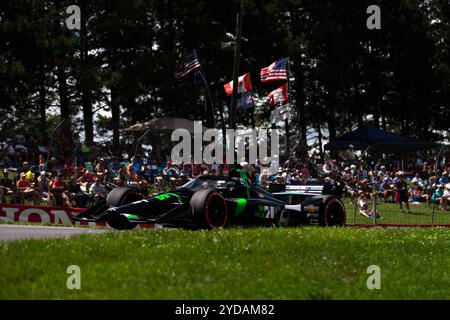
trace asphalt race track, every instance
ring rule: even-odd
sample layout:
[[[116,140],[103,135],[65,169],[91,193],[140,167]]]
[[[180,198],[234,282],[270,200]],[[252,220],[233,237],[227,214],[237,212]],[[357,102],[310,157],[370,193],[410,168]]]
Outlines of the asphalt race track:
[[[109,230],[86,228],[62,227],[42,226],[18,225],[0,224],[0,241],[10,240],[47,238],[68,237],[76,235],[89,234],[97,234],[101,233],[110,232]]]

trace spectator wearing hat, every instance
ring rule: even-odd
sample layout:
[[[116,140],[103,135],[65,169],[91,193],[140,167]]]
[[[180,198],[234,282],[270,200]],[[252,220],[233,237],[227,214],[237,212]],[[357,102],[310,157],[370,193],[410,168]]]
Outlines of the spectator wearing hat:
[[[89,170],[84,170],[86,169],[82,168],[82,175],[78,178],[78,182],[80,183],[82,189],[83,189],[87,192],[94,181],[95,177],[93,173]]]
[[[385,203],[389,202],[388,201],[389,196],[390,197],[392,198],[392,202],[394,202],[395,191],[393,189],[392,179],[386,174],[383,178],[383,179],[379,187],[379,191],[381,194],[383,198]]]
[[[172,165],[172,163],[171,161],[167,161],[166,163],[166,167],[164,168],[162,173],[163,175],[164,180],[171,185],[175,183],[174,182],[179,175],[179,170],[176,166]],[[208,171],[207,169],[203,171],[203,174],[209,174],[209,169]]]
[[[377,212],[376,211],[377,193],[373,191],[367,179],[363,179],[359,185],[358,192],[359,195],[362,191],[364,194],[366,199],[370,199],[371,203],[372,201],[373,212]]]
[[[450,182],[448,176],[448,172],[446,171],[445,170],[442,174],[442,175],[438,182],[440,184],[444,184],[444,185]]]
[[[397,184],[397,183],[400,179],[400,175],[404,174],[400,171],[396,171],[398,172],[395,172],[393,180],[394,185],[395,184]],[[396,196],[396,200],[398,200],[397,198]]]
[[[338,161],[336,159],[332,159],[330,164],[331,168],[332,171],[334,172],[338,172],[340,170]]]
[[[26,179],[26,174],[21,172],[20,177],[20,178],[17,182],[17,192],[21,199],[21,203],[25,203],[25,199],[30,198],[32,199],[34,204],[39,204],[40,200],[40,196],[38,191],[31,186],[30,182]]]
[[[434,203],[439,202],[440,205],[440,209],[443,210],[443,201],[442,201],[445,189],[445,185],[443,184],[439,184],[435,190],[431,198],[431,201]]]

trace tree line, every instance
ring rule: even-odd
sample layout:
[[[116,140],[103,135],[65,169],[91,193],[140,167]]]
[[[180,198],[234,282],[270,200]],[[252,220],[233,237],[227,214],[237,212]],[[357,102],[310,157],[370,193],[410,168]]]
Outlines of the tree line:
[[[215,120],[218,125],[227,122],[230,99],[224,92],[223,85],[231,80],[233,67],[233,51],[224,49],[222,44],[229,41],[236,28],[236,12],[242,12],[243,18],[240,75],[250,71],[255,94],[263,96],[277,87],[277,83],[263,84],[259,82],[259,71],[281,57],[290,57],[292,82],[290,99],[293,116],[290,123],[292,145],[299,152],[305,152],[307,138],[312,136],[320,147],[322,138],[334,138],[358,126],[370,125],[418,138],[436,141],[443,140],[449,127],[450,75],[450,5],[447,0],[403,0],[377,1],[381,11],[381,30],[369,30],[366,25],[368,1],[352,0],[343,2],[319,0],[243,0],[239,1],[165,0],[70,1],[62,0],[17,0],[0,3],[0,122],[4,131],[14,129],[34,133],[44,143],[48,142],[51,129],[59,120],[65,120],[60,133],[72,141],[83,135],[87,145],[107,130],[112,130],[112,147],[118,151],[122,143],[120,129],[134,123],[162,116],[176,116],[203,120],[211,126],[213,114],[204,111],[207,97],[204,88],[175,79],[175,73],[187,55],[196,49],[210,88]],[[263,105],[249,111],[239,111],[238,124],[270,127],[270,107]],[[65,24],[67,6],[79,5],[81,13],[80,29],[70,30]],[[100,110],[109,111],[110,116],[98,115]]]

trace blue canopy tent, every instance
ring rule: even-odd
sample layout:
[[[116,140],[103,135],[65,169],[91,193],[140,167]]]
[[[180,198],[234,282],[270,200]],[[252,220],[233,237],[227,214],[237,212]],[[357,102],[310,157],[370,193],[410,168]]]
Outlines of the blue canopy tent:
[[[373,127],[364,126],[344,135],[336,140],[332,140],[323,147],[328,150],[343,150],[348,149],[349,145],[353,145],[355,150],[363,150],[367,151],[388,153],[409,152],[413,152],[418,150],[435,148],[438,144],[430,142],[402,136],[394,133],[389,132]]]

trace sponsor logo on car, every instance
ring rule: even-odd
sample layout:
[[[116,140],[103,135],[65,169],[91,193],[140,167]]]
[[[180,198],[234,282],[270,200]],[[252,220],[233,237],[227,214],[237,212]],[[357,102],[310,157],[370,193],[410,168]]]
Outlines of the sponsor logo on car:
[[[319,207],[317,206],[311,205],[307,205],[309,206],[304,206],[304,210],[308,212],[315,212],[319,211]]]

